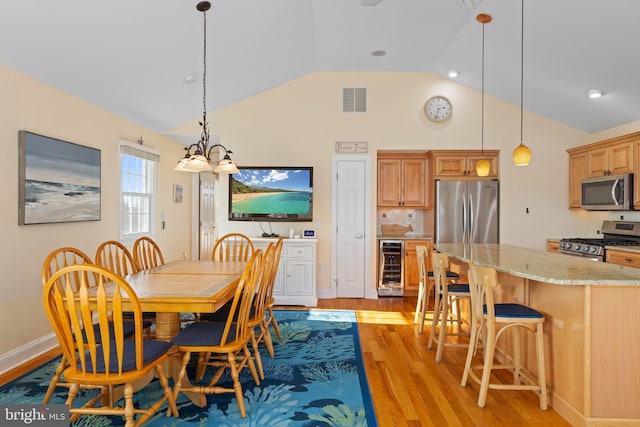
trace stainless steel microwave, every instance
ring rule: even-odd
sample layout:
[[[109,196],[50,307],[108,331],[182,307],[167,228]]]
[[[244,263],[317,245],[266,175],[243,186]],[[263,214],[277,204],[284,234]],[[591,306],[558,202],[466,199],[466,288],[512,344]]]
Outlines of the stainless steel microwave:
[[[633,174],[623,174],[621,175],[612,175],[594,178],[584,179],[581,184],[581,207],[586,210],[598,210],[602,211],[611,210],[633,210]]]

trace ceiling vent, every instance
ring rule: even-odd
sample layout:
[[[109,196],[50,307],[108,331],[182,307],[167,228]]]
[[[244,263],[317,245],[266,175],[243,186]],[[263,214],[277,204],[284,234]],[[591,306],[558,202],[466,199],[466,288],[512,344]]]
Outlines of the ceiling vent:
[[[367,99],[366,88],[343,88],[343,94],[342,111],[347,113],[358,112],[366,113],[366,101]]]

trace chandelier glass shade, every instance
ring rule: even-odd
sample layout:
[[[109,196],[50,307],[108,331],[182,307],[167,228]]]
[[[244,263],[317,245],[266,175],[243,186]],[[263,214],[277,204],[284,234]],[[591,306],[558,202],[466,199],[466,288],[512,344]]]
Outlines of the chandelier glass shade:
[[[207,54],[206,42],[207,38],[206,33],[206,11],[210,9],[211,5],[209,1],[201,1],[196,6],[197,10],[203,13],[204,30],[203,76],[203,117],[199,124],[202,128],[200,139],[195,143],[185,148],[186,152],[185,156],[180,160],[174,170],[199,173],[200,172],[211,172],[231,174],[238,172],[238,168],[231,158],[232,151],[220,144],[209,145],[210,141],[209,126],[207,121],[206,96]],[[224,151],[224,157],[219,160],[214,170],[211,164],[211,153],[216,149]]]
[[[521,142],[519,146],[513,151],[513,160],[515,165],[518,166],[528,165],[530,161],[531,156],[531,152],[529,148],[522,142]]]
[[[490,166],[491,166],[489,161],[485,159],[482,159],[476,162],[476,172],[477,176],[481,176],[484,177],[489,175],[490,170]]]

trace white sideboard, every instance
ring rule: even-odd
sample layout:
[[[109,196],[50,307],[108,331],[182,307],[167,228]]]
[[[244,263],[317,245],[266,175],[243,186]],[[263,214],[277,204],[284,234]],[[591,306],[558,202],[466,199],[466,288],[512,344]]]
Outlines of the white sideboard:
[[[276,305],[301,305],[309,307],[317,307],[316,278],[316,261],[317,239],[284,239],[280,261],[273,292]],[[265,250],[270,242],[276,242],[275,238],[252,238],[255,248]]]

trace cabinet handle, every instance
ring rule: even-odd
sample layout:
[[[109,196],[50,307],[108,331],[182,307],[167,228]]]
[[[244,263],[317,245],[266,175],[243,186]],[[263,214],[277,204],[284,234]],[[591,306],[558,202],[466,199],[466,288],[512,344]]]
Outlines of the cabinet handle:
[[[629,258],[625,258],[625,261],[629,263],[633,263],[634,261],[634,260]]]

